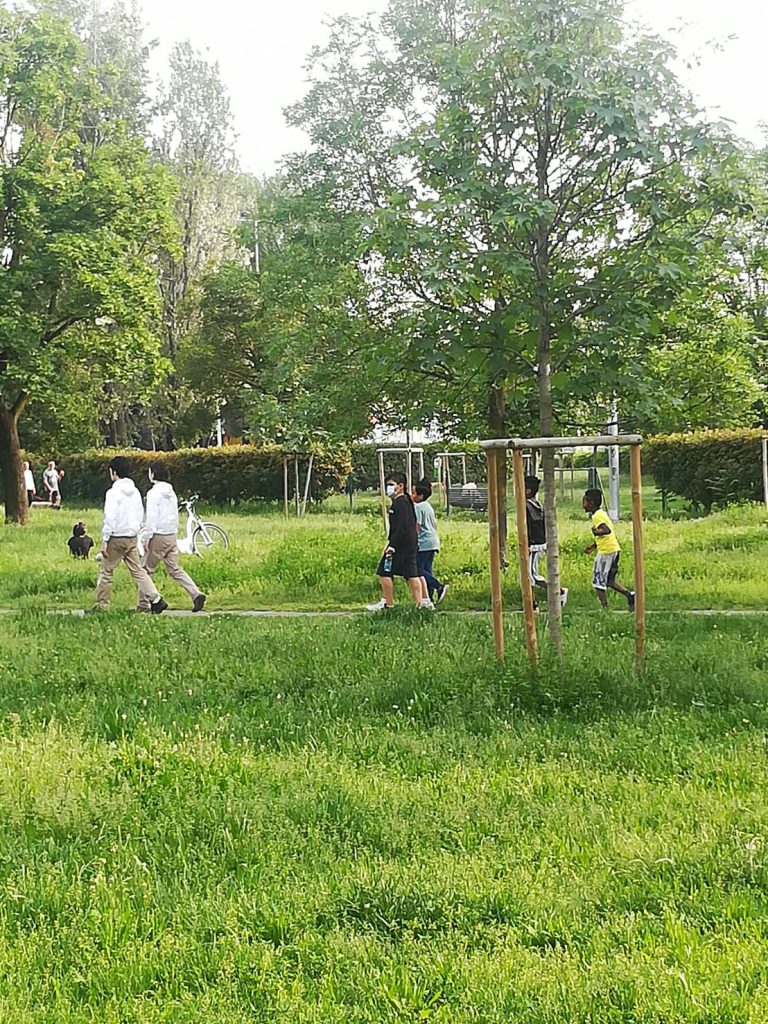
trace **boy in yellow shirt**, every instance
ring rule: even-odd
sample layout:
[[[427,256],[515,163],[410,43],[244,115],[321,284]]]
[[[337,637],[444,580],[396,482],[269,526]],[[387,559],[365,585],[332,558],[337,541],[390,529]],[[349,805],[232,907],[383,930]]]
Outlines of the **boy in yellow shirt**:
[[[617,582],[620,558],[620,546],[614,530],[614,525],[606,511],[602,507],[603,493],[598,489],[588,489],[584,494],[582,507],[591,517],[592,531],[595,541],[584,550],[586,554],[596,553],[592,584],[602,608],[608,608],[607,590],[611,589],[621,594],[626,598],[630,613],[635,611],[635,593],[626,589]]]

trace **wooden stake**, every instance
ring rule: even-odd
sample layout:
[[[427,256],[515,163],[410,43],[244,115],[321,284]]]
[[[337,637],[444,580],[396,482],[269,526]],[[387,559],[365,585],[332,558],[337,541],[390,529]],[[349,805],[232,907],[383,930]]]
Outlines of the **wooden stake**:
[[[298,453],[294,453],[294,484],[295,488],[294,495],[295,514],[297,518],[300,513],[300,470]]]
[[[314,457],[314,453],[310,454],[305,484],[302,507],[302,516],[306,515],[309,494],[311,482]]]
[[[288,456],[284,453],[283,460],[284,506],[284,514],[287,520],[289,516],[289,474],[288,467],[289,463]]]
[[[497,450],[486,450],[489,497],[488,505],[489,511],[489,531],[491,590],[493,630],[496,657],[499,664],[504,662],[505,644],[502,601],[501,566],[499,543],[499,515],[498,492],[499,482]]]
[[[521,588],[523,603],[527,652],[532,667],[535,671],[538,666],[538,658],[537,637],[533,596],[529,567],[530,559],[527,530],[524,460],[522,452],[518,449],[514,449],[513,454],[518,550]]]
[[[641,454],[640,445],[633,445],[630,450],[633,534],[634,544],[634,579],[636,630],[636,663],[638,671],[642,669],[645,655],[645,592],[643,526]]]
[[[762,438],[762,463],[763,479],[764,501],[767,510],[768,508],[768,436]]]

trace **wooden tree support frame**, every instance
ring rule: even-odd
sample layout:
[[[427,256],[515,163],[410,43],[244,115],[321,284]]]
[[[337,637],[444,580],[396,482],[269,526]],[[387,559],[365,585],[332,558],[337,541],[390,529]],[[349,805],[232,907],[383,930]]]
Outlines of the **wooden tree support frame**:
[[[502,573],[498,549],[499,521],[499,462],[511,449],[513,458],[519,569],[528,656],[533,670],[538,668],[538,644],[532,587],[529,574],[529,552],[527,534],[523,449],[593,447],[630,447],[630,455],[635,579],[636,663],[638,670],[642,667],[645,653],[645,632],[646,622],[643,527],[641,447],[643,439],[640,435],[607,435],[586,437],[547,437],[492,439],[480,442],[486,453],[489,488],[489,532],[492,611],[494,642],[497,661],[504,663],[505,637],[501,583]],[[763,450],[768,465],[767,438]]]
[[[286,452],[283,456],[283,480],[284,514],[285,518],[289,518],[289,468],[292,460],[294,468],[294,505],[296,518],[306,514],[311,484],[314,461],[314,453]],[[308,459],[303,489],[301,483],[301,469],[300,462],[303,457]]]
[[[768,435],[764,435],[761,440],[762,452],[762,470],[764,503],[767,511],[768,509]]]

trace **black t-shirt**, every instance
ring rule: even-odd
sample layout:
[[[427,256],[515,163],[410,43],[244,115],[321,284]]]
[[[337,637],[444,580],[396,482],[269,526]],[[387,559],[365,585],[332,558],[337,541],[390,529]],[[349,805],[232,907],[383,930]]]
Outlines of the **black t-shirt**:
[[[408,495],[402,494],[393,500],[389,513],[389,544],[396,552],[399,558],[417,554],[418,548],[418,530],[416,516],[412,500]]]
[[[546,544],[546,527],[544,510],[539,501],[533,498],[528,498],[526,501],[526,516],[527,522],[528,542],[531,546],[536,545],[538,546]]]

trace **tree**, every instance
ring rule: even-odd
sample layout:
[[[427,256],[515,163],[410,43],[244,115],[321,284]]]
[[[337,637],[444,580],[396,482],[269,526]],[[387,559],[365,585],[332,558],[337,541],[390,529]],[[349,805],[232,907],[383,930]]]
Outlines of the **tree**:
[[[370,229],[359,256],[376,271],[376,295],[397,334],[404,337],[403,361],[432,379],[461,387],[481,376],[486,385],[489,430],[504,435],[511,380],[526,405],[535,386],[539,433],[552,437],[573,398],[620,379],[626,345],[676,299],[696,261],[696,247],[729,198],[727,134],[701,122],[693,103],[673,75],[671,49],[656,38],[626,31],[621,0],[393,0],[381,23],[336,21],[327,46],[313,55],[311,91],[291,116],[310,133],[315,152],[343,200],[369,215]],[[559,570],[553,453],[546,449],[543,455],[548,538],[549,623],[554,645],[560,650]]]
[[[107,99],[69,23],[45,12],[34,14],[0,12],[0,244],[4,256],[0,277],[0,464],[5,486],[7,520],[24,523],[27,513],[19,453],[18,423],[30,399],[46,401],[60,387],[58,374],[68,358],[113,366],[154,359],[157,351],[153,330],[158,312],[156,258],[175,243],[169,210],[172,191],[163,168],[151,165],[143,141],[131,135],[121,120],[99,116]]]

